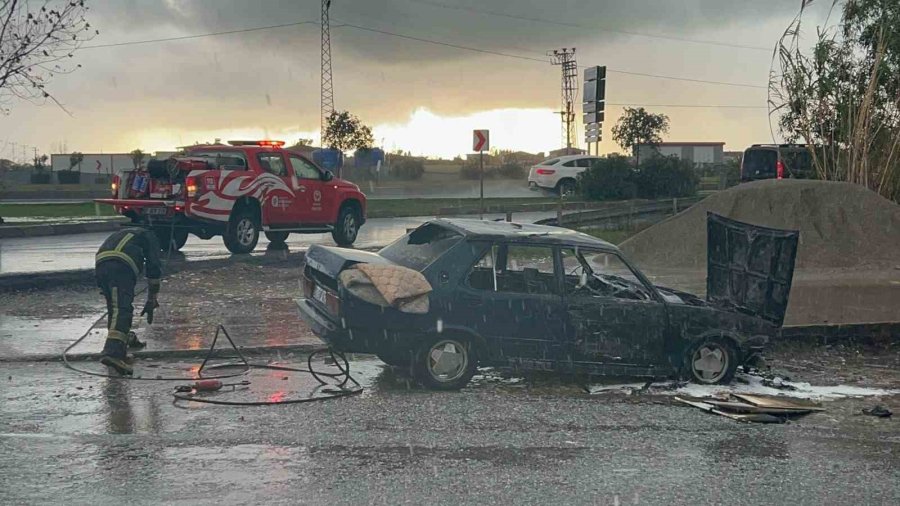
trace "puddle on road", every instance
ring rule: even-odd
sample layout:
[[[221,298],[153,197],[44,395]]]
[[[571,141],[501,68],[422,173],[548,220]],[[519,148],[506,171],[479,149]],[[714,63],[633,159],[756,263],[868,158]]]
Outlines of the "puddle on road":
[[[70,344],[83,334],[100,315],[66,318],[33,318],[4,315],[0,318],[0,356],[9,358],[14,357],[25,357],[30,355],[60,353]],[[105,336],[105,320],[99,324],[100,331],[95,329],[82,345],[88,347],[94,351],[99,351],[102,347]]]

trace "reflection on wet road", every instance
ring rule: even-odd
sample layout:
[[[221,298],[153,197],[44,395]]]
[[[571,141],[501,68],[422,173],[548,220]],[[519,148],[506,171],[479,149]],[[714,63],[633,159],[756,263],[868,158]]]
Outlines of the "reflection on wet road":
[[[14,239],[3,239],[0,243],[0,274],[68,270],[92,268],[97,248],[110,233],[88,233],[83,234]],[[360,248],[382,247],[405,233],[407,229],[418,226],[431,217],[410,217],[406,218],[377,218],[368,220],[361,229],[355,247]],[[190,234],[186,244],[181,251],[188,260],[226,257],[230,255],[219,237],[204,241]],[[334,245],[330,233],[322,234],[291,234],[287,241],[290,251],[301,251],[313,244]],[[525,222],[550,217],[552,213],[543,212],[515,214],[515,219]],[[264,252],[268,244],[267,238],[261,233],[256,253]],[[502,219],[503,215],[487,215],[486,219]]]
[[[828,403],[829,411],[798,423],[774,426],[751,426],[670,404],[663,399],[586,395],[577,386],[532,379],[522,381],[485,371],[471,387],[457,393],[427,391],[413,385],[402,371],[386,368],[373,358],[355,357],[352,371],[367,388],[363,395],[319,403],[257,408],[240,408],[171,402],[170,384],[99,379],[72,374],[58,365],[11,364],[4,372],[0,417],[0,503],[48,503],[66,499],[78,503],[101,504],[181,502],[193,504],[252,503],[363,504],[377,503],[622,504],[721,503],[897,503],[900,472],[896,452],[890,452],[889,425],[842,415],[841,403]],[[310,387],[309,378],[267,369],[250,373],[251,388],[217,395],[237,399],[291,399]],[[182,370],[191,364],[182,362],[159,366]],[[302,356],[286,362],[302,366]]]

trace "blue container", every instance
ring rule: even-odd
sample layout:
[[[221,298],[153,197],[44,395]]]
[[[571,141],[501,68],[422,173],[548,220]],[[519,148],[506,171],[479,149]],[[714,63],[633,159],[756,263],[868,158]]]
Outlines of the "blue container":
[[[313,161],[321,167],[335,172],[343,166],[343,154],[340,150],[334,149],[317,149],[312,152]]]
[[[379,148],[374,148],[370,149],[358,149],[354,154],[354,166],[357,168],[371,168],[376,167],[379,161],[384,165],[385,155],[383,150]]]

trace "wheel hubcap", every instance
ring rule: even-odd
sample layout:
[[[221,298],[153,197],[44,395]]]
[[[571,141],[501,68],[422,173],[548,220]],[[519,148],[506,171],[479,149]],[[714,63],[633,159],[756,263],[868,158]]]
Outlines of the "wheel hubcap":
[[[356,228],[355,217],[351,214],[345,215],[343,226],[346,238],[353,238],[356,233]]]
[[[237,226],[237,239],[242,245],[247,246],[252,243],[255,228],[251,220],[245,218],[240,220]]]
[[[445,340],[437,343],[430,348],[428,355],[428,368],[431,375],[437,380],[443,382],[449,382],[457,379],[465,373],[468,362],[468,354],[465,348],[459,343],[455,341]]]
[[[701,347],[695,352],[692,358],[692,367],[695,377],[705,382],[714,383],[723,377],[727,371],[729,366],[729,360],[727,352],[720,346],[713,344],[709,344]]]

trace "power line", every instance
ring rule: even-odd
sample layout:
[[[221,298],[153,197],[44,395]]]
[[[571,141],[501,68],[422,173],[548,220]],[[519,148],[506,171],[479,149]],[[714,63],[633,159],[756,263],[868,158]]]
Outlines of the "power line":
[[[343,23],[332,27],[338,28],[344,27],[425,43],[485,54],[545,64],[549,61],[545,58],[539,58],[474,47],[419,37],[348,23]],[[297,22],[199,34],[173,37],[84,46],[80,49],[94,49],[127,46],[185,40],[266,30],[298,26],[307,24],[318,25],[317,21],[300,21]],[[768,86],[689,78],[637,72],[608,68],[608,72],[644,77],[707,84],[764,89]]]
[[[546,58],[536,58],[497,51],[466,46],[424,38],[407,35],[346,23],[342,23],[333,27],[335,28],[348,27],[364,31],[386,35],[404,39],[410,40],[463,50],[529,61],[538,62],[546,65],[550,61]]]
[[[223,35],[243,33],[297,26],[308,24],[319,24],[315,21],[301,21],[297,22],[240,29],[182,36],[134,41],[129,41],[117,43],[102,44],[82,46],[79,49],[91,49],[115,47],[155,43],[193,39]]]
[[[517,59],[545,63],[549,60],[478,48],[413,36],[343,22],[334,28],[347,27],[364,31],[386,35],[404,39],[463,50]],[[766,85],[759,85],[698,79],[637,72],[607,68],[608,72],[637,76],[717,85],[763,89],[768,89]]]
[[[617,103],[607,102],[607,105],[615,106],[636,107],[648,107],[671,108],[725,108],[748,109],[767,109],[767,106],[743,105],[736,105],[720,104],[714,105],[692,104],[651,104],[629,103]]]
[[[590,26],[574,23],[515,15],[502,12],[479,9],[465,6],[452,5],[426,0],[406,0],[410,2],[446,9],[472,12],[517,20],[594,30],[600,29],[604,31],[642,37],[699,44],[770,52],[772,48],[698,39],[650,33],[629,31],[602,26]]]
[[[745,83],[740,83],[717,81],[670,76],[619,70],[607,68],[607,72],[629,75],[662,79],[699,83],[721,85],[725,86],[742,87],[760,89],[768,89],[768,86],[762,85],[756,85]]]

